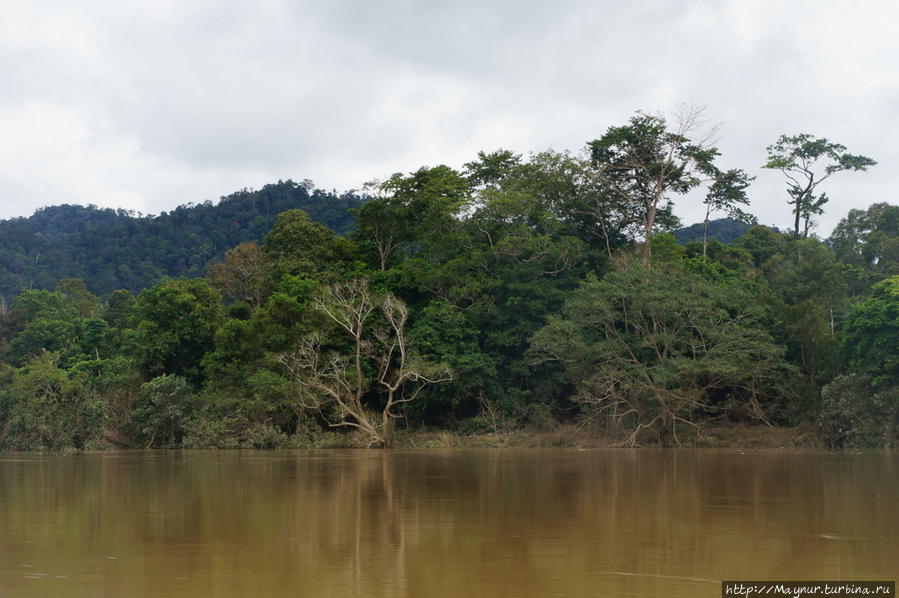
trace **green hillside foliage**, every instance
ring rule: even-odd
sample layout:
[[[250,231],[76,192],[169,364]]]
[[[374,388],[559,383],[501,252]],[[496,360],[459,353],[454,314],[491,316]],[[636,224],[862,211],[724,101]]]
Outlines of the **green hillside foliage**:
[[[188,204],[156,216],[142,216],[129,211],[67,205],[43,208],[30,217],[0,221],[0,294],[7,302],[26,289],[53,289],[62,278],[83,279],[92,293],[103,295],[117,289],[126,289],[136,293],[165,277],[202,277],[210,265],[221,260],[226,251],[243,242],[260,241],[269,232],[278,214],[290,209],[302,209],[315,221],[340,234],[348,233],[355,225],[350,210],[361,206],[362,198],[353,194],[338,195],[313,188],[309,183],[297,183],[289,180],[267,185],[257,191],[242,190],[223,198],[217,203]]]
[[[732,243],[744,235],[753,225],[746,222],[732,218],[722,218],[709,221],[708,239],[712,240],[716,240],[724,244]],[[703,238],[703,223],[696,223],[689,226],[678,229],[672,232],[680,244],[686,244],[692,242],[702,242]]]
[[[897,207],[884,203],[848,213],[830,240],[756,225],[724,237],[678,243],[671,201],[690,201],[688,191],[709,183],[687,172],[695,162],[712,181],[719,173],[715,148],[693,147],[654,116],[609,129],[588,157],[549,151],[526,157],[504,150],[480,153],[460,170],[440,165],[392,175],[367,198],[326,194],[289,181],[147,219],[109,210],[63,206],[3,224],[7,302],[0,311],[0,449],[389,446],[402,431],[433,429],[501,438],[517,429],[552,431],[562,424],[576,425],[624,445],[705,443],[707,427],[806,425],[831,446],[893,447],[899,438],[899,295]],[[789,194],[784,199],[809,219],[818,213]],[[670,186],[671,194],[645,191],[648,180]],[[661,151],[672,144],[690,150],[682,155]]]

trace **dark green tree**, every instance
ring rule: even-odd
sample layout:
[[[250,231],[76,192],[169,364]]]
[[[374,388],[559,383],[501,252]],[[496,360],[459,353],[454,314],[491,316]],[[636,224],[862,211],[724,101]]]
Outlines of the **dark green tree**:
[[[468,179],[455,170],[444,165],[433,167],[424,167],[408,175],[397,173],[377,186],[378,196],[370,201],[372,207],[364,206],[359,210],[360,228],[356,240],[368,236],[367,244],[377,247],[378,268],[384,270],[396,254],[400,253],[406,257],[421,256],[430,261],[439,260],[458,251],[458,233],[460,217],[471,201],[471,184]]]
[[[744,235],[740,237],[737,243],[741,248],[745,250],[752,256],[754,263],[757,268],[761,268],[765,263],[775,255],[782,251],[785,243],[785,236],[765,226],[757,225],[749,229]]]
[[[353,247],[351,243],[335,234],[322,225],[312,221],[303,210],[289,210],[279,214],[271,230],[265,237],[263,244],[263,251],[272,271],[275,282],[285,274],[318,279],[329,279],[353,269]]]
[[[401,196],[389,195],[380,195],[370,199],[355,211],[358,224],[357,228],[352,234],[352,238],[362,249],[364,253],[376,256],[373,260],[381,271],[385,271],[391,266],[397,253],[414,239],[413,229],[409,220],[409,208]]]
[[[892,263],[889,252],[890,241],[899,238],[899,206],[883,203],[874,203],[865,210],[851,209],[846,217],[842,219],[835,228],[829,240],[838,258],[848,264],[872,268]]]
[[[706,208],[705,217],[703,223],[703,256],[707,255],[709,223],[710,213],[724,211],[731,218],[752,224],[756,223],[755,217],[743,211],[739,206],[750,204],[745,192],[754,177],[749,177],[742,169],[732,169],[727,171],[718,173],[709,187],[704,201]]]
[[[863,447],[891,447],[899,444],[899,276],[893,276],[873,285],[871,296],[855,304],[848,312],[845,320],[842,347],[849,374],[837,378],[824,389],[820,421],[829,444],[836,446]]]
[[[197,384],[202,380],[200,364],[204,355],[213,348],[214,335],[223,317],[220,294],[207,281],[198,279],[168,279],[155,286],[140,293],[135,302],[132,320],[136,333],[134,348],[139,367],[146,376],[151,377],[167,374],[182,376]]]
[[[848,291],[842,268],[828,248],[816,239],[791,239],[780,252],[766,262],[763,271],[769,290],[768,303],[779,325],[777,333],[788,350],[788,357],[805,376],[804,393],[808,407],[816,407],[819,389],[836,373],[838,340],[837,331],[837,317],[846,304]]]
[[[876,384],[899,385],[899,276],[893,276],[875,285],[872,289],[871,296],[853,306],[845,317],[843,344],[848,363],[852,370],[872,376]]]
[[[105,308],[103,311],[103,317],[112,328],[121,329],[125,328],[128,324],[133,308],[135,300],[134,296],[130,291],[121,289],[112,292],[107,298]]]
[[[100,299],[88,290],[84,281],[80,279],[76,279],[64,278],[58,283],[55,290],[63,294],[76,309],[80,317],[85,318],[97,317],[100,312]]]
[[[475,188],[489,188],[497,186],[512,172],[521,165],[521,155],[508,150],[500,149],[493,152],[479,152],[476,160],[464,164],[464,173]]]

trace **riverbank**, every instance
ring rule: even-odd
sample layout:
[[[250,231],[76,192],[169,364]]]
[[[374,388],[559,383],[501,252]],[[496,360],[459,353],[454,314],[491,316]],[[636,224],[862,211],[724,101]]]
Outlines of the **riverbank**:
[[[609,448],[621,446],[621,438],[607,434],[599,433],[572,425],[561,425],[556,429],[549,431],[536,431],[521,429],[473,434],[461,434],[445,430],[397,432],[392,448],[412,449],[423,448]],[[733,425],[703,427],[698,434],[680,438],[682,448],[820,448],[824,446],[818,431],[807,423],[793,427]],[[651,441],[638,444],[644,447],[658,446]]]

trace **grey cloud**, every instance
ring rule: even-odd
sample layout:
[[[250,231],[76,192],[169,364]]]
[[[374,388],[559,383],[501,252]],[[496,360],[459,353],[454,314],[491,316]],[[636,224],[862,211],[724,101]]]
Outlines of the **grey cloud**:
[[[141,205],[151,213],[286,177],[311,178],[324,187],[358,188],[365,180],[440,162],[459,167],[479,150],[506,147],[525,153],[549,148],[577,150],[608,127],[625,121],[636,109],[669,111],[679,102],[695,100],[707,105],[710,120],[723,122],[720,144],[725,165],[744,168],[759,176],[750,193],[761,221],[784,225],[789,221],[778,174],[760,170],[765,147],[781,134],[805,131],[829,137],[882,162],[869,173],[834,178],[828,189],[833,201],[820,227],[826,233],[849,208],[877,201],[895,201],[896,183],[891,166],[899,156],[891,141],[899,104],[892,62],[899,45],[890,29],[899,9],[884,0],[853,6],[839,2],[689,2],[485,1],[435,2],[291,1],[96,2],[9,3],[0,25],[0,65],[6,77],[0,88],[0,124],[8,133],[0,142],[0,185],[16,196],[0,206],[0,217],[29,214],[39,204],[64,202]],[[694,200],[678,207],[685,220],[694,221],[701,213]],[[41,123],[57,122],[63,133],[56,136]]]

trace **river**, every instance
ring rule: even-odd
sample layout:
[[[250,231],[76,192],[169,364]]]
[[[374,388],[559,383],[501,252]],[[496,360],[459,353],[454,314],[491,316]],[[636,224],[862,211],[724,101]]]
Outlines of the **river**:
[[[721,596],[721,580],[895,580],[899,571],[899,453],[836,453],[777,451],[512,449],[435,451],[217,451],[0,454],[0,596],[7,597],[375,597],[478,597]]]

